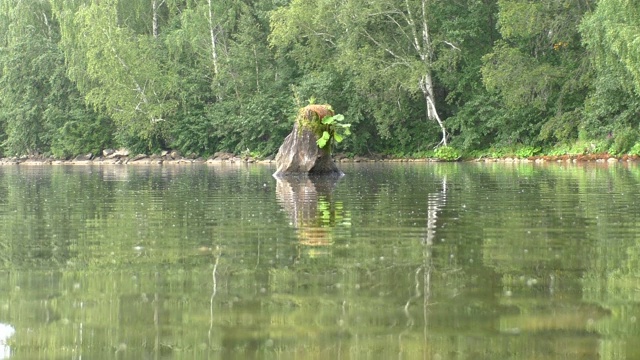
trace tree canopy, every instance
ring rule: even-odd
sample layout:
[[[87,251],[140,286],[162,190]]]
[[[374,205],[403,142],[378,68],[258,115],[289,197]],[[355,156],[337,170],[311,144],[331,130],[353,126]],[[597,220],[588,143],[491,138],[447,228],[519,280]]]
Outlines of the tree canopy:
[[[174,148],[188,154],[209,155],[219,150],[273,155],[291,127],[297,108],[313,101],[330,103],[353,124],[353,134],[336,150],[349,154],[386,153],[397,155],[424,154],[444,144],[469,152],[498,147],[545,147],[581,141],[596,142],[600,150],[619,154],[640,149],[640,117],[640,54],[638,44],[640,16],[636,2],[613,0],[465,0],[454,2],[431,0],[256,0],[36,0],[32,1],[0,0],[0,151],[3,156],[37,154],[65,157],[112,147],[126,147],[141,154]]]

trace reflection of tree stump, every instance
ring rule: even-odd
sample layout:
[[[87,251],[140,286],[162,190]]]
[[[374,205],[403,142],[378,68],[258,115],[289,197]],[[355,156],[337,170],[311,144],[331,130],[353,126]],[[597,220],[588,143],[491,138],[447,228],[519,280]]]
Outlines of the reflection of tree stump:
[[[315,177],[302,176],[298,177],[276,177],[277,181],[276,190],[277,197],[280,204],[288,213],[292,223],[297,228],[298,240],[301,245],[310,246],[318,246],[329,245],[333,243],[332,228],[331,224],[326,224],[321,217],[319,206],[319,202],[331,203],[331,194],[339,179],[338,177]]]
[[[326,146],[322,149],[318,147],[317,143],[320,133],[321,122],[324,117],[334,115],[333,111],[329,105],[310,105],[300,109],[292,131],[285,139],[278,152],[276,159],[277,169],[275,175],[280,176],[291,174],[318,174],[341,175],[342,173],[332,160],[330,146]]]

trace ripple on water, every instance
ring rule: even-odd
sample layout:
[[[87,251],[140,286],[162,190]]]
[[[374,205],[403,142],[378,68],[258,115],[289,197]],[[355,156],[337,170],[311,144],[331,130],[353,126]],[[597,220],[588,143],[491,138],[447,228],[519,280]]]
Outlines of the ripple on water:
[[[366,357],[392,358],[417,354],[446,358],[446,354],[484,354],[491,358],[510,358],[514,353],[544,359],[593,357],[613,346],[634,356],[629,338],[637,332],[637,272],[633,263],[640,254],[637,247],[638,177],[635,168],[596,168],[459,164],[374,164],[343,164],[346,175],[333,183],[310,180],[279,182],[271,176],[272,168],[256,166],[161,166],[0,168],[0,263],[4,270],[0,280],[0,322],[11,319],[16,332],[10,340],[25,354],[72,356],[79,343],[69,341],[83,336],[83,353],[87,358],[107,348],[134,358],[149,357],[158,338],[166,354],[195,358],[234,358],[276,350],[281,358],[340,358],[356,353]]]

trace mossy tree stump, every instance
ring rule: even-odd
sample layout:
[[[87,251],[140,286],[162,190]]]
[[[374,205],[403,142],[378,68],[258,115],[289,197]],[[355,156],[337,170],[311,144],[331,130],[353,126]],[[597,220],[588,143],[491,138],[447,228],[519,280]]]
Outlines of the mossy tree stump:
[[[333,116],[334,113],[330,105],[324,105],[310,105],[300,109],[292,131],[285,139],[283,143],[280,147],[276,159],[277,170],[274,175],[281,176],[292,174],[342,175],[342,173],[337,167],[331,157],[331,141],[322,148],[318,146],[317,141],[322,134],[322,119],[327,116]]]

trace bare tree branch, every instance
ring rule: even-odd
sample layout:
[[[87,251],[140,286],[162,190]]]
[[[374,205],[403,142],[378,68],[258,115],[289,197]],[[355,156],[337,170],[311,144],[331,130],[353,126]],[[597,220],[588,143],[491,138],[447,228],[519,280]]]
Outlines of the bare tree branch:
[[[461,51],[461,49],[457,47],[453,44],[450,42],[443,40],[441,41],[453,48],[454,50]]]

